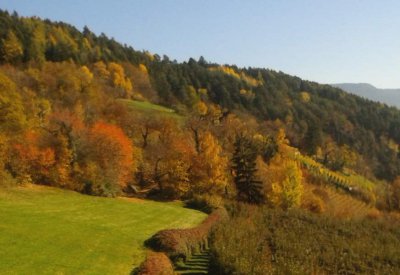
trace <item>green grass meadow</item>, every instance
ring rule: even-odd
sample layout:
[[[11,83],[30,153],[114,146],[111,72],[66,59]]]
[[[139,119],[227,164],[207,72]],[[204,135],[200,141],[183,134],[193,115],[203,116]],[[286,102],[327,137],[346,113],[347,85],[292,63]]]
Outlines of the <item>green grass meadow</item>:
[[[151,113],[151,115],[158,115],[164,117],[175,119],[178,121],[183,121],[184,117],[178,114],[175,110],[159,105],[155,104],[145,101],[140,101],[125,99],[118,99],[118,101],[125,103],[131,109],[145,113]]]
[[[145,111],[153,111],[167,113],[171,114],[175,113],[175,111],[169,108],[159,105],[144,101],[140,101],[123,99],[118,99],[122,102],[129,104],[127,105],[133,108]]]
[[[119,198],[105,198],[88,196],[69,191],[40,186],[29,186],[6,189],[0,189],[0,274],[127,274],[143,260],[145,256],[144,241],[157,231],[168,228],[185,228],[197,225],[207,216],[203,213],[185,208],[179,202],[167,203]]]

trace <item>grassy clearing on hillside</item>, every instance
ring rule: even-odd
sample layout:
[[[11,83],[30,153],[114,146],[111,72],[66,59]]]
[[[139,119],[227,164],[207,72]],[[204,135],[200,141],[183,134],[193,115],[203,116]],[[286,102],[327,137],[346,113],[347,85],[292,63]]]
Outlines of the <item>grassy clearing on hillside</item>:
[[[152,114],[156,114],[161,115],[167,117],[173,118],[178,120],[182,120],[183,117],[176,113],[176,111],[172,109],[159,105],[144,101],[139,101],[124,99],[117,99],[122,102],[123,102],[129,106],[129,107],[138,111],[145,112],[151,112]]]
[[[180,203],[163,203],[130,199],[117,199],[86,196],[74,192],[39,186],[32,186],[22,188],[0,189],[0,274],[127,274],[145,258],[143,242],[156,232],[162,229],[171,228],[185,228],[194,226],[200,223],[207,215],[200,212],[183,208]]]
[[[120,99],[122,102],[126,102],[129,106],[139,109],[144,110],[151,110],[161,112],[171,113],[175,113],[175,111],[169,108],[159,105],[144,101],[136,101],[132,100]]]

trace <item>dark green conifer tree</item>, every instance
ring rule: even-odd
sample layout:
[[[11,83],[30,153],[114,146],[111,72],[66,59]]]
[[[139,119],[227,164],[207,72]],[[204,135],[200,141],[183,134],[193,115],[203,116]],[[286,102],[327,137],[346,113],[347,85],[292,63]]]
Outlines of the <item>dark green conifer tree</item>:
[[[263,190],[263,185],[261,181],[257,180],[256,175],[256,167],[257,149],[250,139],[246,137],[242,136],[237,136],[236,140],[234,144],[235,150],[232,160],[232,168],[234,172],[234,182],[236,186],[237,190],[237,199],[240,201],[246,202],[254,204],[259,204],[264,201]]]

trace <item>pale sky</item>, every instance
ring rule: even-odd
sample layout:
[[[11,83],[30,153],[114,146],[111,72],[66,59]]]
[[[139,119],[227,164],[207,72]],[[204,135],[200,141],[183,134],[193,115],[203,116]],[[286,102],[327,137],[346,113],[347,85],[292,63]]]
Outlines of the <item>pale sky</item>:
[[[81,30],[86,25],[97,34],[103,32],[109,37],[114,37],[117,41],[128,44],[138,50],[147,50],[160,55],[166,54],[172,59],[184,61],[192,57],[196,59],[202,55],[209,61],[225,64],[269,68],[281,71],[320,83],[359,82],[370,83],[380,88],[400,88],[400,1],[394,0],[244,0],[118,0],[111,1],[100,0],[1,0],[0,9],[13,10],[24,16],[36,16],[69,23]]]

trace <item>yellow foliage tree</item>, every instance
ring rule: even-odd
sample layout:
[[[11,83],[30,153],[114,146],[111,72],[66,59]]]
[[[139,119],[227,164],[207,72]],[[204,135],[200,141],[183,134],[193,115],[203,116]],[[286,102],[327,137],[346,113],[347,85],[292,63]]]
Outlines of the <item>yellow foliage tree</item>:
[[[9,31],[5,39],[2,40],[2,44],[3,52],[2,50],[3,59],[7,62],[11,62],[15,61],[23,55],[23,47],[21,43],[15,34],[11,31]]]
[[[81,85],[82,90],[88,86],[92,82],[93,78],[93,74],[87,66],[82,66],[79,70],[78,78],[80,79]]]
[[[17,92],[17,88],[14,82],[5,75],[0,72],[0,131],[9,131],[15,134],[15,132],[23,129],[26,123],[26,117],[20,93]]]
[[[164,183],[167,189],[162,190],[168,193],[175,193],[174,196],[180,196],[186,193],[190,190],[190,184],[189,175],[188,171],[190,167],[189,163],[179,159],[169,159],[164,161],[161,165],[163,170],[166,171],[166,178]]]
[[[143,64],[139,64],[139,70],[144,73],[148,74],[148,72],[147,67]]]
[[[110,72],[112,83],[117,87],[122,87],[124,84],[125,77],[125,73],[123,67],[117,63],[111,62],[108,66],[108,68]]]
[[[102,78],[104,79],[108,79],[110,77],[110,73],[107,68],[106,64],[102,61],[99,61],[94,64],[94,72]]]
[[[244,81],[249,85],[251,86],[255,86],[262,85],[263,83],[263,81],[258,80],[248,75],[244,72],[236,72],[233,68],[225,66],[215,66],[217,67],[212,67],[208,69],[211,71],[220,71],[237,79],[240,79]]]
[[[281,194],[282,200],[282,207],[286,209],[299,206],[301,202],[301,198],[303,193],[302,175],[302,171],[299,167],[297,162],[289,159],[286,163],[286,177],[282,184],[282,190]]]
[[[93,78],[93,74],[87,66],[82,66],[80,69],[80,71],[82,74],[84,78],[85,82],[89,83],[91,82]]]
[[[280,128],[278,131],[277,135],[276,136],[277,144],[281,147],[282,147],[289,144],[289,142],[287,138],[286,139],[286,134],[283,128]]]
[[[228,160],[222,153],[222,149],[217,140],[210,132],[205,132],[200,139],[200,150],[198,154],[195,158],[191,173],[192,177],[192,181],[196,184],[193,187],[193,191],[197,193],[203,193],[205,192],[210,194],[215,193],[222,193],[227,185],[227,176]]]
[[[34,60],[37,64],[42,65],[46,61],[45,54],[46,41],[45,34],[44,25],[36,21],[35,20],[35,25],[34,29],[32,33],[31,42],[27,49],[28,57],[29,59]]]
[[[201,116],[202,116],[206,115],[208,111],[208,107],[207,106],[203,101],[200,101],[196,104],[195,109],[196,113]]]
[[[129,78],[126,77],[125,74],[124,68],[120,65],[116,63],[112,62],[108,65],[108,70],[110,71],[110,75],[112,83],[114,87],[122,89],[122,94],[120,95],[126,98],[130,97],[132,92],[133,87],[132,83]]]
[[[281,152],[273,157],[268,165],[259,157],[257,160],[258,175],[265,183],[266,197],[271,205],[285,209],[296,207],[300,206],[302,195],[303,195],[302,172],[297,162],[293,160]]]
[[[300,93],[300,97],[302,101],[306,103],[310,101],[311,99],[311,97],[309,93],[304,91]]]
[[[59,61],[66,60],[64,59],[70,58],[78,53],[79,47],[77,43],[67,32],[63,27],[59,26],[53,26],[50,31],[49,35],[50,47],[53,54],[53,58]]]

